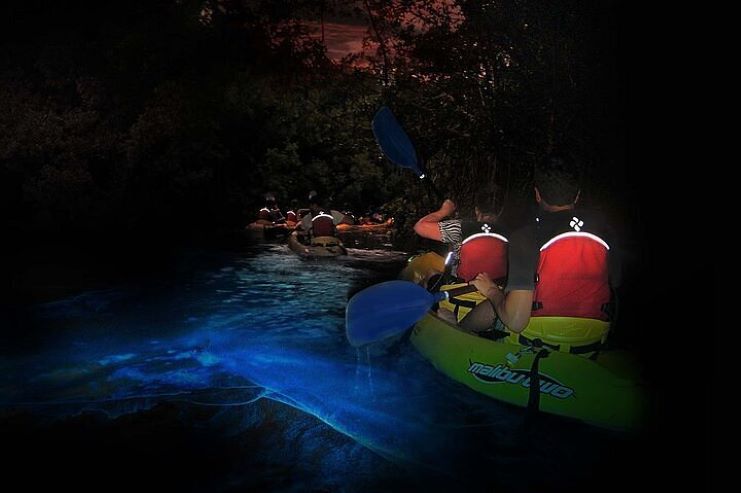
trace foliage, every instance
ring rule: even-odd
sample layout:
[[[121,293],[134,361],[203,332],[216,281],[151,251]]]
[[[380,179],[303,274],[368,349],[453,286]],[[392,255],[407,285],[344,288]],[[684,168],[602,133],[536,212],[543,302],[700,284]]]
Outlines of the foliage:
[[[239,227],[252,220],[266,190],[276,193],[281,206],[296,198],[302,204],[312,188],[332,199],[335,206],[361,212],[379,205],[410,221],[436,205],[410,172],[396,169],[380,156],[368,124],[379,104],[389,104],[412,136],[436,184],[465,206],[473,190],[485,186],[504,197],[526,191],[532,162],[546,150],[565,142],[586,158],[588,175],[598,188],[614,145],[609,136],[613,119],[604,105],[615,104],[605,82],[613,74],[608,43],[598,37],[613,6],[609,3],[589,4],[575,0],[553,3],[520,0],[427,2],[421,0],[369,1],[167,0],[114,0],[104,7],[81,1],[49,6],[45,2],[16,0],[10,7],[0,47],[0,173],[4,205],[13,209],[11,224],[20,233],[209,230]],[[364,69],[357,55],[340,62],[329,60],[319,39],[310,35],[307,22],[328,18],[368,23]]]

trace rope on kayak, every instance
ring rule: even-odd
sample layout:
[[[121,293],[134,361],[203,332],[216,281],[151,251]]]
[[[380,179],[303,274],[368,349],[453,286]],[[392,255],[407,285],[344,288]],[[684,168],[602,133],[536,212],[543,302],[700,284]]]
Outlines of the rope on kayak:
[[[526,416],[526,421],[531,421],[537,414],[539,410],[540,394],[539,362],[541,358],[546,358],[549,354],[549,350],[543,347],[543,341],[538,338],[531,340],[531,346],[536,349],[540,348],[534,359],[530,370],[529,379],[529,395]]]

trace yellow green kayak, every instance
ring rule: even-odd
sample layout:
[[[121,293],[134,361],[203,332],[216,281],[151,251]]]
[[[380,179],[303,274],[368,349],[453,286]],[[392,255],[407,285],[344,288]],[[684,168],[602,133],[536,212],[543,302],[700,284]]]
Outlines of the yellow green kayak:
[[[642,423],[645,412],[645,391],[639,377],[639,369],[629,353],[615,350],[601,350],[588,356],[568,352],[568,343],[560,351],[548,346],[535,347],[516,343],[517,338],[512,336],[497,340],[492,340],[467,331],[433,311],[429,311],[413,328],[410,339],[415,348],[440,371],[449,377],[483,394],[508,403],[524,407],[533,406],[534,397],[540,411],[577,419],[591,424],[614,429],[635,429]],[[556,317],[541,317],[533,323],[535,327],[524,333],[553,333],[562,338],[572,325],[578,329],[593,326],[593,320]],[[435,254],[427,254],[412,259],[402,273],[402,278],[419,282],[442,269],[443,259]]]

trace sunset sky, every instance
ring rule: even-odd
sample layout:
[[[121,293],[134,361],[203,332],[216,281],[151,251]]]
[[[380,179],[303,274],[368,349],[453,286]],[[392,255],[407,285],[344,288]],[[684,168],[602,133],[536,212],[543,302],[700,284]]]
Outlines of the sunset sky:
[[[366,34],[367,26],[363,25],[334,22],[324,22],[325,43],[327,48],[327,54],[333,61],[338,62],[344,57],[350,54],[360,53],[363,49],[363,39]],[[306,24],[314,29],[314,32],[317,37],[321,37],[321,27],[319,23],[307,22]]]
[[[337,15],[324,19],[324,35],[327,54],[333,61],[338,62],[344,57],[351,54],[357,54],[363,52],[363,38],[367,36],[370,23],[366,13],[361,16],[345,17]],[[428,7],[447,12],[452,20],[451,28],[455,29],[463,19],[463,15],[458,6],[454,4],[449,0],[431,0]],[[417,29],[423,31],[429,27],[420,17],[404,13],[401,18],[402,23],[413,26]],[[321,38],[321,25],[319,20],[308,20],[303,23],[312,28],[316,37]],[[365,50],[375,51],[377,45],[376,40],[372,39],[370,47]],[[374,15],[379,14],[374,11]]]

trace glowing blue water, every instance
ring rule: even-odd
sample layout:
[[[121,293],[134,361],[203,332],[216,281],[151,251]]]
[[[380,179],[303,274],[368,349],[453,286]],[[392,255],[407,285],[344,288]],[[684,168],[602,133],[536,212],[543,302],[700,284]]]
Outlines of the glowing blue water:
[[[564,473],[564,464],[597,462],[613,437],[577,424],[556,420],[555,433],[547,420],[548,433],[534,441],[517,433],[523,411],[480,396],[440,375],[407,344],[373,354],[351,348],[344,337],[344,306],[352,291],[397,271],[406,256],[400,252],[351,250],[349,258],[318,261],[301,260],[282,246],[260,246],[244,255],[218,253],[190,256],[177,279],[164,279],[146,286],[132,285],[85,293],[34,308],[35,323],[48,327],[45,347],[33,353],[0,357],[0,403],[4,409],[27,409],[40,415],[69,416],[88,410],[104,411],[111,417],[144,411],[161,402],[175,402],[190,406],[216,406],[243,414],[245,426],[256,426],[255,405],[265,403],[299,411],[278,413],[292,439],[260,453],[286,456],[291,462],[322,451],[323,482],[313,487],[354,491],[349,478],[373,477],[383,460],[421,476],[433,474],[454,481],[480,473],[510,487],[529,483],[524,476],[535,467],[544,474],[584,475],[588,468]],[[338,436],[350,437],[352,446],[339,446]],[[358,460],[364,453],[383,458]]]

